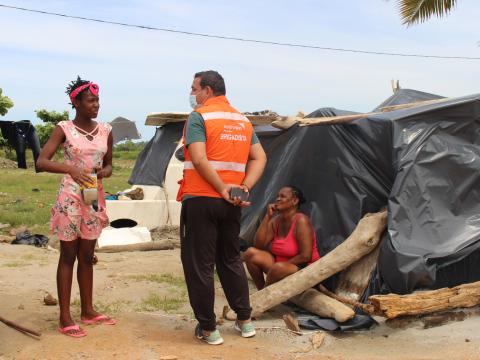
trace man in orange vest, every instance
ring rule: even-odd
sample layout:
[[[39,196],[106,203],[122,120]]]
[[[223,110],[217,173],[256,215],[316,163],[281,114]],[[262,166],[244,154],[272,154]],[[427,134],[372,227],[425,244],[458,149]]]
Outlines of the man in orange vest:
[[[250,319],[251,312],[248,287],[245,271],[240,257],[239,240],[241,207],[250,205],[237,195],[231,196],[231,189],[238,188],[247,194],[262,175],[266,162],[266,155],[254,132],[252,125],[246,117],[231,106],[225,95],[225,84],[221,75],[215,71],[203,71],[195,74],[190,93],[190,102],[194,110],[189,116],[184,129],[184,172],[177,198],[182,204],[180,225],[181,247],[181,257],[191,306],[199,323],[195,330],[196,337],[212,345],[222,344],[223,340],[216,326],[214,307],[215,290],[214,285],[214,266],[215,266],[229,305],[237,313],[237,320],[234,327],[244,337],[251,337],[255,335],[255,329]]]

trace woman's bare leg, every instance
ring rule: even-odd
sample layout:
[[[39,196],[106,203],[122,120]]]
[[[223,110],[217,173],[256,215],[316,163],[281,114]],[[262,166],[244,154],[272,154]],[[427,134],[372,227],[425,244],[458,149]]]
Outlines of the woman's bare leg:
[[[298,271],[300,269],[296,265],[286,262],[277,262],[271,267],[267,274],[265,285],[266,286],[279,281],[288,276]]]
[[[272,254],[266,251],[250,247],[245,252],[243,256],[248,270],[258,290],[264,289],[265,284],[264,273],[267,273],[274,263],[274,258]]]
[[[81,317],[84,319],[90,319],[100,314],[93,309],[93,263],[94,249],[96,244],[96,240],[87,240],[81,239],[79,247],[78,256],[77,278],[80,290],[81,306]]]
[[[59,320],[61,329],[67,326],[75,325],[71,316],[70,309],[71,290],[72,286],[73,269],[79,246],[79,239],[71,241],[60,241],[60,255],[57,270],[57,287],[60,311],[60,318]],[[76,332],[75,330],[71,330],[72,334]]]

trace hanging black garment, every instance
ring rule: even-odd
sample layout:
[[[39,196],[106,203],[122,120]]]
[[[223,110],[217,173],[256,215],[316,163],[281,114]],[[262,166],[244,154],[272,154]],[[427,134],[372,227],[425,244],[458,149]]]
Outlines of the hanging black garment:
[[[2,136],[7,140],[10,146],[14,147],[17,155],[17,160],[18,168],[27,169],[26,158],[26,150],[27,146],[31,148],[33,154],[35,166],[37,173],[36,162],[40,153],[40,143],[34,127],[28,119],[15,122],[11,121],[0,121],[0,127],[2,132]]]

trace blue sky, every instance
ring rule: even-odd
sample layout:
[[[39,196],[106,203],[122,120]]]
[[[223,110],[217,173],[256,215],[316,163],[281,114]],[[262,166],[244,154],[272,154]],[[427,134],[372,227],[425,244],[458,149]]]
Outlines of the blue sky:
[[[147,113],[165,111],[190,111],[188,97],[193,74],[198,71],[212,69],[219,71],[226,79],[227,95],[234,106],[243,111],[270,109],[284,115],[292,115],[302,110],[307,113],[325,105],[355,111],[369,111],[392,94],[389,80],[400,79],[400,86],[448,96],[460,96],[480,92],[480,61],[427,59],[368,55],[245,43],[129,28],[17,11],[0,7],[0,87],[16,104],[2,120],[29,119],[38,124],[34,110],[41,108],[60,111],[69,110],[65,87],[77,75],[100,84],[101,106],[99,121],[110,121],[120,115],[135,121],[145,141],[153,135],[154,127],[143,126]],[[352,0],[337,2],[323,0],[271,1],[186,1],[108,0],[59,1],[22,1],[0,0],[2,4],[122,22],[211,34],[331,47],[376,51],[458,56],[480,57],[480,35],[478,24],[480,4],[477,0],[461,0],[449,16],[407,28],[401,23],[395,0]]]

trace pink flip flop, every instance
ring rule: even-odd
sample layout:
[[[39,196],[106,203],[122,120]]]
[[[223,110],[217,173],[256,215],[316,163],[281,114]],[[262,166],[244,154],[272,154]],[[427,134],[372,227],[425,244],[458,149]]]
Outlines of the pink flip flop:
[[[76,325],[72,325],[61,328],[58,328],[58,331],[64,335],[76,338],[83,337],[87,335],[86,332],[77,325],[75,324]],[[77,332],[70,332],[71,330],[75,330]]]
[[[89,325],[95,324],[114,325],[116,324],[116,320],[105,315],[101,314],[91,319],[81,319],[82,324]]]

